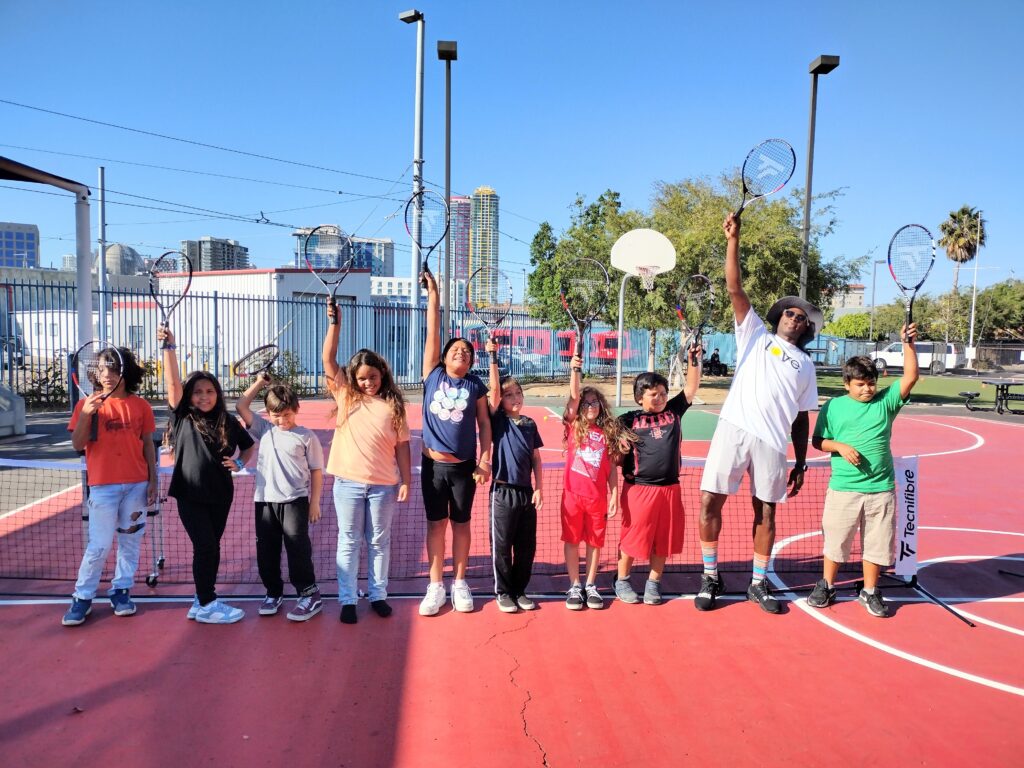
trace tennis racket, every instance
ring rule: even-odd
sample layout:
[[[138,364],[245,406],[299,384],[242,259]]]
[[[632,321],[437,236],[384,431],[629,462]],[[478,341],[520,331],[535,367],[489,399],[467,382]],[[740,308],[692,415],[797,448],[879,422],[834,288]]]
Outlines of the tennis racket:
[[[193,266],[190,259],[178,251],[167,251],[152,264],[149,273],[149,292],[159,310],[161,319],[160,324],[161,328],[168,328],[171,315],[187,294],[192,281]],[[170,280],[165,278],[173,273],[176,279]],[[163,341],[161,348],[166,348],[167,342]],[[165,277],[161,286],[161,276]]]
[[[913,303],[920,288],[926,280],[935,261],[936,245],[929,230],[919,224],[904,225],[895,233],[890,242],[888,252],[888,265],[892,276],[904,297],[906,326],[911,325]],[[904,334],[903,342],[909,341]]]
[[[330,325],[336,325],[338,321],[336,294],[339,287],[353,267],[353,250],[350,236],[335,225],[322,225],[313,229],[307,234],[303,246],[303,253],[306,266],[325,288],[329,295],[328,304],[333,310],[329,316]]]
[[[279,347],[275,344],[267,344],[254,349],[235,362],[233,369],[235,375],[241,378],[258,377],[266,372],[268,375],[279,355]]]
[[[493,335],[493,330],[502,324],[509,312],[512,302],[512,284],[508,277],[500,270],[486,266],[475,270],[468,281],[466,306],[472,313],[487,329],[488,339]]]
[[[98,392],[102,392],[101,403],[118,388],[122,380],[123,372],[123,359],[119,350],[115,347],[101,340],[93,340],[79,347],[72,356],[71,367],[71,381],[83,398],[87,398]],[[91,416],[89,441],[95,442],[98,438],[98,411]]]
[[[450,225],[450,209],[443,196],[431,190],[421,190],[410,198],[406,205],[404,218],[407,231],[420,250],[422,258],[422,273],[431,274],[429,267],[429,258],[439,243],[444,240]],[[421,277],[421,284],[426,284]]]
[[[715,301],[713,286],[711,282],[706,276],[698,274],[688,278],[681,288],[677,299],[676,312],[687,335],[682,348],[688,355],[692,344],[701,345],[704,332],[708,326],[714,309]]]
[[[576,328],[576,335],[574,357],[583,357],[583,337],[586,330],[591,324],[604,310],[607,303],[609,290],[609,279],[606,269],[601,263],[589,258],[580,258],[567,263],[559,269],[560,287],[560,295],[563,306]]]
[[[794,150],[789,143],[781,139],[769,139],[756,146],[748,153],[742,168],[743,201],[734,216],[739,219],[745,207],[754,201],[778,191],[783,188],[792,176],[795,169],[796,161]]]

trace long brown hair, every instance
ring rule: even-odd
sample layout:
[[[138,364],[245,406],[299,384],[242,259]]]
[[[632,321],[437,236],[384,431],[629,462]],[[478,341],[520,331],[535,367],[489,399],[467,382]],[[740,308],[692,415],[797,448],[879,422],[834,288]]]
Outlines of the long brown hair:
[[[345,369],[344,390],[349,405],[368,397],[358,386],[356,380],[356,374],[363,365],[376,369],[381,374],[381,386],[376,396],[388,402],[392,412],[392,424],[397,434],[401,433],[406,423],[406,417],[404,397],[395,383],[389,366],[384,358],[372,350],[360,349],[349,361]],[[341,388],[329,376],[327,380],[329,393],[336,398],[337,393]],[[337,399],[331,413],[331,419],[338,415]],[[348,414],[341,414],[338,425],[344,424]]]
[[[563,441],[566,445],[570,437],[576,447],[582,445],[589,430],[589,425],[583,412],[582,403],[591,394],[599,402],[599,413],[593,424],[604,433],[609,459],[614,463],[618,463],[626,451],[623,450],[624,446],[637,441],[637,436],[631,431],[624,427],[612,413],[603,394],[596,387],[586,386],[581,390],[574,418],[570,421],[567,407],[563,415],[563,422],[566,428]]]
[[[218,379],[212,374],[205,371],[196,371],[189,374],[183,385],[181,398],[173,411],[178,419],[188,418],[203,440],[210,446],[218,450],[227,451],[229,444],[227,420],[229,416],[224,401],[223,391]],[[216,392],[216,402],[213,409],[206,415],[191,405],[191,400],[196,384],[203,380],[211,382]]]

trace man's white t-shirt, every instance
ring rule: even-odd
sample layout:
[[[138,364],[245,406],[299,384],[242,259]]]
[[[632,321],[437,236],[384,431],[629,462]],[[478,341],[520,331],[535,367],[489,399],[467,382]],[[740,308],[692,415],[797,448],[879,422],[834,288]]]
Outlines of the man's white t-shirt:
[[[733,382],[720,414],[720,418],[754,435],[782,453],[786,452],[793,422],[798,412],[818,409],[818,397],[814,364],[807,353],[770,332],[756,313],[750,308],[742,323],[736,324],[737,361]]]

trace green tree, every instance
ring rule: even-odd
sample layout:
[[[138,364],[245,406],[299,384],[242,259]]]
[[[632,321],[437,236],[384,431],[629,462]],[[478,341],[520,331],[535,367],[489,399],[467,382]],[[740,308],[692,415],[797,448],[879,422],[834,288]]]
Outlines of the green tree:
[[[868,339],[871,328],[871,318],[870,313],[856,313],[845,315],[826,324],[822,330],[825,334],[844,338],[857,339]]]
[[[982,213],[971,206],[963,205],[958,210],[950,212],[948,219],[940,224],[941,237],[938,243],[945,249],[947,257],[954,262],[953,295],[958,294],[958,276],[960,267],[976,257],[979,246],[985,244],[986,221],[981,217],[979,228],[979,217]]]
[[[1011,339],[1016,340],[1024,339],[1024,280],[1011,279],[989,287],[978,293],[976,301],[976,319],[975,340]]]

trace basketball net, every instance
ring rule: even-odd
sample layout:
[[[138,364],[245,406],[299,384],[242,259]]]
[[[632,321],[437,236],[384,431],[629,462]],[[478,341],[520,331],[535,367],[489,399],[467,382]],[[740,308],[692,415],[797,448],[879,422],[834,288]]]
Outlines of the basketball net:
[[[649,291],[653,290],[655,278],[658,272],[656,267],[646,266],[638,266],[637,271],[639,276],[644,290]]]

